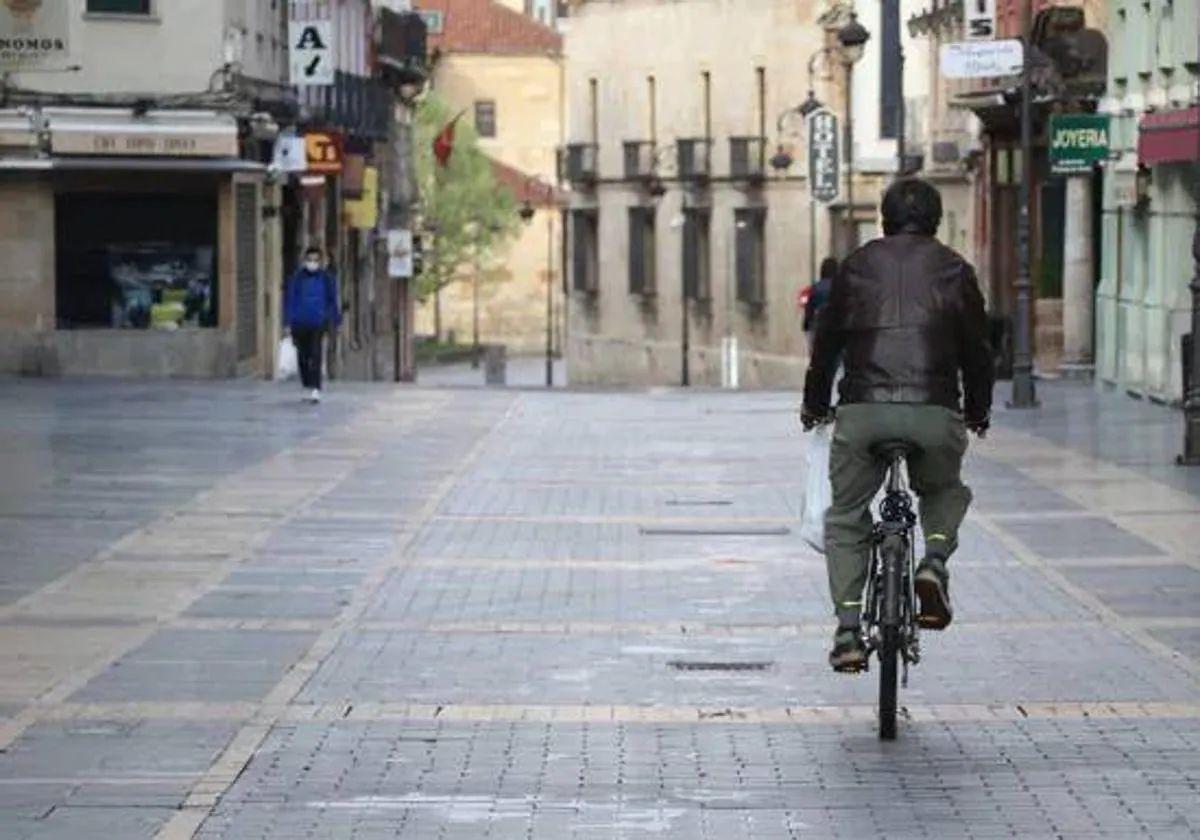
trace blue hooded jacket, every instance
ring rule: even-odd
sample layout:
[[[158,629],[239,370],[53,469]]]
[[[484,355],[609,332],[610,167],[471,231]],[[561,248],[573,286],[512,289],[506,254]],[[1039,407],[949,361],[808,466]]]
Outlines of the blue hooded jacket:
[[[339,324],[341,319],[336,279],[327,271],[320,269],[314,272],[301,268],[291,277],[286,286],[284,300],[284,322],[287,327],[314,328],[324,328],[331,324]]]

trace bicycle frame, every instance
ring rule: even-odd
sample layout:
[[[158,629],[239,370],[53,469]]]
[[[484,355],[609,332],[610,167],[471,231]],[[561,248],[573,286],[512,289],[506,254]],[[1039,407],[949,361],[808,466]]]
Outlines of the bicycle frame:
[[[891,456],[884,498],[879,505],[879,518],[873,528],[870,569],[864,600],[862,622],[869,654],[875,652],[880,647],[880,629],[885,626],[897,627],[900,632],[900,651],[903,664],[902,686],[907,686],[908,665],[918,663],[920,658],[919,631],[916,620],[915,571],[915,528],[917,519],[904,477],[902,453]],[[881,549],[887,541],[903,542],[903,567],[897,571],[886,568],[887,558]],[[899,582],[898,590],[893,594],[888,582]]]

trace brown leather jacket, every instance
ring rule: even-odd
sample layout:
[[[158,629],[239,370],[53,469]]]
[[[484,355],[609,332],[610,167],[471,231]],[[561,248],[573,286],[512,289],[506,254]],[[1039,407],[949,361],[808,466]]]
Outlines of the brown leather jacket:
[[[832,384],[839,360],[845,367],[839,390],[841,403],[901,403],[934,404],[962,411],[968,421],[984,420],[990,413],[994,375],[985,308],[973,268],[958,254],[928,235],[901,233],[871,241],[844,260],[828,301],[819,316],[805,390],[805,410],[821,416],[829,411]]]

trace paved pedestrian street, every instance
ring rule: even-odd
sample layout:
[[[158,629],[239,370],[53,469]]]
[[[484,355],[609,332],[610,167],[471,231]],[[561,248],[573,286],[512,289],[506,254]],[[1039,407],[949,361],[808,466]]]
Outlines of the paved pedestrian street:
[[[956,622],[946,633],[923,635],[924,659],[903,691],[899,740],[881,744],[873,727],[877,676],[834,676],[824,662],[831,630],[823,561],[795,533],[805,453],[790,394],[657,391],[638,393],[336,386],[322,406],[301,405],[295,388],[260,384],[0,381],[0,836],[6,839],[487,838],[1179,838],[1200,836],[1200,475],[1168,464],[1178,439],[1178,412],[1075,385],[1045,383],[1037,415],[1002,412],[991,437],[973,448],[967,472],[977,499],[953,567]]]

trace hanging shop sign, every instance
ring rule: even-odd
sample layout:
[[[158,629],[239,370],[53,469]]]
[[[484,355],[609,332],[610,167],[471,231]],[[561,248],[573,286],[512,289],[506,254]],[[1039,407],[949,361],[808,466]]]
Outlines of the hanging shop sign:
[[[942,76],[952,79],[984,78],[1010,76],[1021,72],[1023,60],[1023,43],[1015,39],[955,42],[941,45],[939,56],[939,68]]]
[[[338,174],[343,170],[344,150],[343,136],[338,133],[327,131],[306,132],[304,137],[308,172],[324,174]]]
[[[988,40],[994,39],[996,32],[996,0],[965,0],[965,21],[964,30],[966,39],[970,41]]]
[[[293,85],[301,87],[308,86],[329,86],[334,84],[335,75],[334,36],[334,21],[326,17],[316,18],[314,14],[319,8],[313,8],[316,4],[293,1],[290,8],[289,37],[290,77]]]
[[[288,173],[305,172],[308,168],[307,146],[305,137],[291,133],[283,133],[275,141],[272,159],[272,166],[280,172]]]
[[[388,260],[388,275],[392,278],[411,278],[413,274],[413,238],[411,229],[393,229],[388,231],[387,238]]]
[[[61,0],[0,0],[0,69],[8,70],[31,69],[62,69],[69,65],[68,31],[72,5]]]
[[[840,175],[840,166],[838,144],[838,117],[828,110],[820,110],[809,116],[808,122],[809,183],[812,199],[822,203],[829,203],[836,199],[839,193]]]
[[[379,211],[378,168],[368,166],[363,169],[361,196],[356,199],[344,200],[344,216],[348,227],[363,230],[367,230],[375,228],[378,222]]]
[[[1107,159],[1109,152],[1109,119],[1107,115],[1087,114],[1056,114],[1051,116],[1049,159],[1052,173],[1059,174],[1090,172],[1094,165]]]

